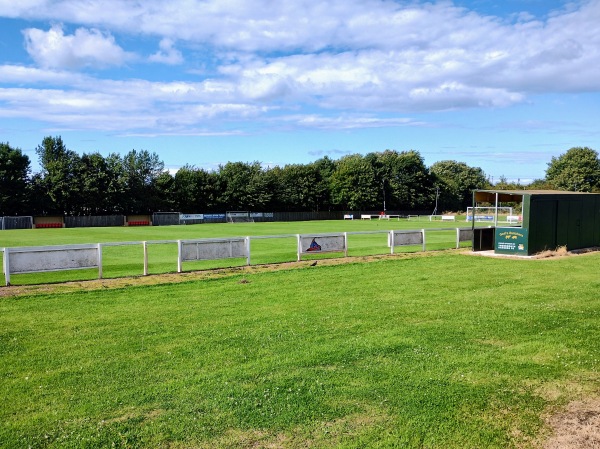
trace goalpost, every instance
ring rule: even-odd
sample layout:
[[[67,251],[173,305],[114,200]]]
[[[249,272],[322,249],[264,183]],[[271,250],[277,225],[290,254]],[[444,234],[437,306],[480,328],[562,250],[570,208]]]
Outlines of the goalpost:
[[[33,229],[33,216],[5,216],[0,218],[0,229],[4,230],[7,229]]]
[[[152,216],[152,226],[175,225],[180,225],[180,212],[154,212]]]
[[[254,220],[251,216],[250,211],[226,211],[226,221],[229,223],[235,223],[254,222]]]
[[[476,222],[512,222],[515,217],[512,207],[488,207],[479,206],[475,207],[467,207],[466,221],[469,222],[475,221]]]

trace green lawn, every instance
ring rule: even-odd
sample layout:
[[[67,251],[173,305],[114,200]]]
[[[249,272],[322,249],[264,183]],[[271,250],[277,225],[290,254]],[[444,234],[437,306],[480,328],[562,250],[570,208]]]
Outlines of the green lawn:
[[[295,234],[349,232],[348,243],[350,256],[361,256],[390,254],[386,232],[390,230],[421,229],[447,229],[443,231],[430,231],[426,234],[427,250],[455,248],[456,232],[452,229],[458,226],[471,227],[464,221],[448,223],[421,221],[339,220],[329,221],[254,223],[228,224],[224,223],[180,226],[44,229],[4,231],[0,233],[0,247],[61,245],[82,243],[137,242],[148,241],[149,274],[175,272],[177,268],[177,244],[155,242],[222,237],[250,237],[281,236],[277,238],[251,238],[251,264],[279,263],[295,261],[297,248]],[[143,275],[143,250],[140,242],[136,245],[104,247],[103,252],[103,277],[108,278]],[[93,279],[98,277],[98,270],[59,272],[13,275],[10,282],[15,285],[38,283],[63,282],[69,280]],[[182,267],[186,271],[245,265],[245,259],[202,262],[188,262]],[[395,252],[413,252],[423,250],[418,246],[396,248]],[[327,254],[311,257],[322,258],[340,257],[341,254]],[[461,246],[470,246],[468,241]]]
[[[600,280],[597,275],[600,254],[545,260],[516,260],[481,258],[453,252],[435,252],[412,256],[396,256],[369,262],[295,267],[288,270],[246,272],[218,279],[149,286],[92,289],[70,293],[49,292],[0,299],[0,388],[4,395],[0,407],[0,443],[5,448],[278,448],[531,448],[545,432],[542,415],[579,395],[598,394],[600,360]]]

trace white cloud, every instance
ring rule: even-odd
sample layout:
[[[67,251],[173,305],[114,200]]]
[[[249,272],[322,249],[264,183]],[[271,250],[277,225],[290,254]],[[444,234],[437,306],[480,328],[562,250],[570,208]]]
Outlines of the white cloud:
[[[0,89],[0,117],[16,117],[44,121],[61,127],[131,132],[135,130],[151,130],[155,134],[165,133],[198,134],[197,127],[205,128],[209,121],[215,123],[220,120],[236,122],[251,117],[260,117],[268,112],[271,108],[245,102],[233,95],[225,94],[215,98],[214,87],[208,83],[163,83],[140,80],[112,81],[79,75],[61,79],[70,80],[69,87],[46,88],[40,89],[16,87]],[[0,81],[3,74],[16,72],[34,78],[50,78],[50,76],[42,77],[40,69],[29,69],[11,70],[10,66],[0,66]],[[202,134],[210,133],[216,135],[224,131],[215,128]]]
[[[133,58],[132,54],[126,52],[116,44],[114,38],[109,34],[105,34],[95,29],[78,28],[73,35],[65,35],[61,25],[55,25],[48,31],[32,28],[25,29],[23,33],[25,37],[27,53],[43,68],[58,68],[75,69],[85,67],[104,67],[121,65]]]
[[[183,58],[181,52],[174,48],[174,44],[173,39],[165,38],[160,41],[159,46],[159,51],[155,53],[149,57],[149,61],[153,62],[162,63],[170,65],[175,65],[183,63]]]
[[[413,126],[417,127],[430,126],[426,123],[408,118],[383,118],[375,116],[360,115],[354,114],[347,114],[331,117],[323,115],[309,114],[303,115],[291,115],[282,117],[276,120],[281,123],[291,124],[295,127],[303,127],[315,129],[342,130],[372,128],[396,127]]]
[[[150,128],[194,133],[202,120],[244,120],[250,117],[263,117],[267,123],[277,114],[288,125],[345,128],[380,126],[402,126],[406,113],[477,108],[501,108],[526,101],[530,95],[539,93],[599,91],[600,39],[596,24],[600,21],[600,0],[583,0],[542,20],[523,14],[510,20],[477,14],[453,5],[450,1],[422,3],[375,0],[325,0],[318,2],[303,0],[172,0],[123,1],[119,0],[25,0],[18,2],[0,2],[0,16],[61,22],[78,27],[72,35],[55,25],[48,31],[32,28],[24,31],[28,51],[39,68],[10,65],[0,66],[0,82],[19,85],[0,92],[0,106],[5,117],[11,111],[1,104],[9,102],[17,114],[26,114],[58,124],[75,122],[115,130]],[[131,79],[122,81],[78,76],[60,69],[119,66],[129,62],[153,62],[182,67],[173,67],[172,81],[158,82],[144,81],[144,71],[131,71]],[[114,36],[136,42],[137,37],[160,39],[159,49],[143,61],[119,47]],[[209,53],[211,69],[197,82],[184,81],[204,62],[197,60]],[[185,58],[176,45],[200,56]],[[366,115],[356,117],[338,111],[355,111]],[[376,118],[383,111],[387,119]],[[66,99],[49,101],[61,95]]]
[[[72,84],[80,81],[83,77],[76,73],[63,71],[42,69],[15,65],[0,65],[0,83],[31,84],[46,83],[52,85],[57,85]]]

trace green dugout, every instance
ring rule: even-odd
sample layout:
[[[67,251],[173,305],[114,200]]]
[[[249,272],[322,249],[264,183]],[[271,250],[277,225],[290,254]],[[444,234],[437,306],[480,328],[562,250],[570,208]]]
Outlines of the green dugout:
[[[476,228],[473,220],[473,251],[492,251],[499,254],[532,255],[545,250],[552,250],[564,246],[569,250],[581,249],[600,246],[600,194],[544,190],[519,190],[515,191],[495,190],[475,190],[473,194],[473,206],[489,205],[496,208],[507,205],[521,205],[520,221],[517,225],[495,221],[493,225],[487,228]]]

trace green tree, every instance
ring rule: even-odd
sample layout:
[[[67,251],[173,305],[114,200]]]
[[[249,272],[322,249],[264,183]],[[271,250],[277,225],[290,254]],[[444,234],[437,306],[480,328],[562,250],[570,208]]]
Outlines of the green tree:
[[[175,173],[174,178],[173,193],[176,205],[179,211],[186,213],[195,213],[203,209],[196,209],[199,198],[199,186],[197,182],[197,172],[199,171],[192,166],[188,165],[182,167]]]
[[[377,202],[379,186],[377,185],[374,167],[369,161],[359,154],[345,156],[338,161],[335,170],[330,178],[330,185],[333,202],[341,209],[352,210],[367,210],[377,207]]]
[[[87,215],[100,215],[109,212],[111,208],[109,202],[109,198],[107,194],[110,183],[110,178],[111,174],[108,168],[108,164],[103,156],[97,152],[89,154],[82,154],[79,174],[80,178],[79,183],[81,187],[81,205],[80,212]]]
[[[173,195],[175,202],[175,207],[183,213],[197,213],[217,210],[220,199],[219,179],[216,173],[186,165],[178,170],[174,176],[173,191]]]
[[[523,190],[524,186],[520,183],[520,181],[515,182],[513,181],[509,182],[505,176],[501,175],[499,179],[493,186],[494,189],[501,190]]]
[[[28,213],[27,205],[30,189],[30,161],[27,155],[24,155],[20,149],[11,147],[8,143],[0,143],[0,215],[16,215]]]
[[[272,185],[270,183],[270,178],[266,176],[259,162],[256,161],[252,163],[236,162],[229,162],[222,166],[219,166],[218,174],[222,185],[222,203],[228,210],[247,210],[264,211],[270,203],[273,195]]]
[[[126,212],[135,213],[150,213],[160,208],[159,200],[161,192],[158,180],[164,172],[164,163],[161,161],[156,153],[151,153],[145,150],[138,151],[132,150],[124,156],[122,161],[125,184],[125,206]]]
[[[413,150],[400,152],[393,150],[387,150],[381,153],[375,153],[377,177],[377,183],[380,187],[377,192],[381,192],[381,204],[383,200],[383,193],[385,192],[386,209],[393,210],[408,210],[429,209],[434,201],[433,186],[433,179],[424,163],[423,159],[418,152]]]
[[[574,147],[558,157],[553,157],[549,163],[546,172],[546,179],[555,189],[562,190],[586,192],[596,191],[600,189],[600,162],[597,152],[587,147]]]
[[[451,160],[435,162],[430,168],[431,173],[436,177],[436,185],[439,189],[440,195],[438,205],[438,211],[465,211],[467,207],[472,205],[472,191],[476,189],[482,189],[489,186],[488,182],[482,169],[478,167],[471,167],[464,163]]]
[[[313,164],[291,164],[280,168],[278,167],[270,171],[273,176],[273,182],[277,184],[277,202],[279,209],[287,211],[317,211],[319,208],[319,203],[323,196],[320,174],[317,167]]]
[[[80,207],[80,194],[81,190],[79,173],[81,162],[80,156],[76,152],[67,149],[61,137],[44,137],[42,144],[36,148],[42,170],[39,180],[40,186],[46,193],[48,200],[44,206],[45,212],[49,213],[70,214]]]
[[[325,211],[330,210],[333,204],[330,186],[330,179],[336,168],[336,164],[332,159],[325,155],[324,157],[317,160],[310,164],[313,167],[317,174],[317,183],[315,186],[315,202],[313,210],[316,211]]]
[[[152,211],[172,211],[176,210],[176,202],[174,196],[174,178],[168,171],[164,171],[157,177],[152,186],[152,191],[153,197],[150,206]]]
[[[115,213],[123,214],[129,212],[127,205],[127,178],[123,161],[119,154],[115,153],[110,153],[105,159],[107,180],[107,184],[105,193],[106,205],[106,212],[110,214]]]
[[[545,179],[534,179],[531,183],[524,187],[527,189],[534,190],[551,190],[555,188]]]

